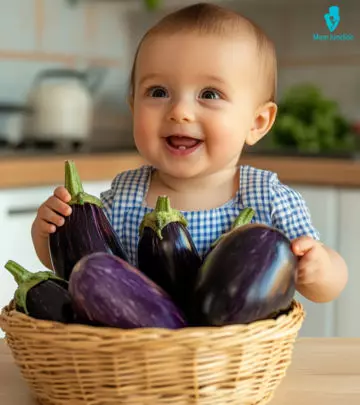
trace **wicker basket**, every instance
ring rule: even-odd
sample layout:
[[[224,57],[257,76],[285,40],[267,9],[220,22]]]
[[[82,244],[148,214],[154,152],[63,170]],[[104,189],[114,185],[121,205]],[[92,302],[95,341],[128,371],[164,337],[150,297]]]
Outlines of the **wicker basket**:
[[[283,377],[291,361],[293,345],[305,315],[302,305],[294,299],[291,312],[276,319],[257,322],[247,326],[242,325],[208,328],[187,328],[178,330],[148,329],[126,330],[78,325],[70,325],[36,320],[17,312],[9,305],[2,310],[0,317],[0,326],[6,334],[6,339],[16,362],[35,397],[44,405],[159,405],[220,404],[263,405],[269,402]]]

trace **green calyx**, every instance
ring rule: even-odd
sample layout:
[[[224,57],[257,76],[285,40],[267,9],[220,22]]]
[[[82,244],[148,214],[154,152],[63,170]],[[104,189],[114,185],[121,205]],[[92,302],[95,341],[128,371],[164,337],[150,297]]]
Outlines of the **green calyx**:
[[[49,271],[43,271],[34,273],[27,270],[16,262],[9,260],[4,266],[13,276],[18,286],[15,292],[15,300],[17,305],[23,308],[26,314],[28,314],[26,303],[27,294],[33,287],[42,282],[50,279],[62,281],[62,282],[66,283],[63,279],[59,278]]]
[[[65,187],[71,195],[71,200],[67,203],[70,205],[76,204],[81,205],[88,203],[96,205],[103,209],[103,205],[101,200],[96,197],[86,193],[84,191],[82,183],[74,162],[68,159],[65,163]]]
[[[183,226],[187,226],[187,222],[184,216],[180,212],[176,210],[171,208],[170,201],[167,196],[159,196],[156,205],[155,209],[151,212],[145,215],[140,225],[139,232],[142,237],[143,232],[146,227],[151,228],[157,235],[162,240],[162,229],[170,223],[175,222],[181,223]]]
[[[224,237],[233,231],[233,230],[250,223],[254,215],[255,215],[255,211],[251,208],[244,208],[235,220],[231,227],[230,231],[227,232],[219,236],[217,240],[216,241],[212,243],[211,247],[213,247],[219,243]]]

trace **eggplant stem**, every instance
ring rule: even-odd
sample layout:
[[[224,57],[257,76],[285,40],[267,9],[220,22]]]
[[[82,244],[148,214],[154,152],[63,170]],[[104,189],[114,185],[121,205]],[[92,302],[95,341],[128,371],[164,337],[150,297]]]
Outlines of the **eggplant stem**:
[[[17,284],[19,285],[27,280],[33,273],[30,272],[23,267],[19,264],[12,260],[9,260],[5,265],[4,267],[12,274]]]
[[[69,192],[72,198],[76,197],[79,193],[83,193],[84,192],[82,183],[78,172],[75,165],[74,161],[68,160],[66,161],[65,162],[65,186],[66,188]]]
[[[255,214],[255,211],[251,208],[244,208],[235,220],[229,232],[226,232],[218,237],[211,245],[211,247],[213,247],[217,245],[223,238],[233,230],[237,228],[245,225],[250,223],[252,219]]]
[[[232,226],[232,229],[234,229],[240,226],[246,225],[246,224],[250,223],[254,215],[255,215],[255,211],[251,208],[244,208],[235,220]]]
[[[156,203],[155,211],[158,213],[162,212],[166,212],[171,213],[172,209],[171,207],[169,198],[166,196],[159,196]]]
[[[83,186],[78,172],[76,167],[74,161],[70,160],[65,160],[65,187],[71,195],[71,200],[67,203],[70,205],[76,204],[83,205],[87,203],[93,204],[103,208],[103,205],[100,199],[84,192]]]
[[[186,227],[187,226],[187,222],[184,216],[177,210],[171,208],[170,199],[166,196],[159,196],[156,203],[155,209],[151,212],[145,215],[141,223],[139,229],[139,233],[142,237],[143,232],[146,227],[151,228],[156,234],[161,241],[163,237],[162,232],[163,228],[170,223],[177,222],[181,224]]]

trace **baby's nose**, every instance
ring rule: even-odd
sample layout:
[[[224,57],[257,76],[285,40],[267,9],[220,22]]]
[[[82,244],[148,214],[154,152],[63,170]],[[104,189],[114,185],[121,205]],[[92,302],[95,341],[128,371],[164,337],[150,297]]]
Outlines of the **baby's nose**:
[[[181,123],[182,122],[191,122],[195,120],[195,116],[194,107],[191,102],[182,101],[178,101],[171,104],[167,115],[167,119],[172,121]]]

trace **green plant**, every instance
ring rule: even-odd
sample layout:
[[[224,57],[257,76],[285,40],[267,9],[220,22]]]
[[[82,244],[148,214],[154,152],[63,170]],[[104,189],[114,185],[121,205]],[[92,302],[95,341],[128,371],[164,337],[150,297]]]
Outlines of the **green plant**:
[[[163,0],[143,0],[145,3],[146,7],[150,10],[154,10],[158,9],[161,4],[161,1]]]
[[[294,150],[313,153],[333,151],[347,151],[354,147],[354,137],[351,131],[350,123],[341,115],[337,103],[333,100],[324,97],[319,88],[312,84],[305,83],[294,86],[288,89],[278,106],[278,115],[275,123],[269,135],[271,139],[272,147],[282,147],[283,149]]]

